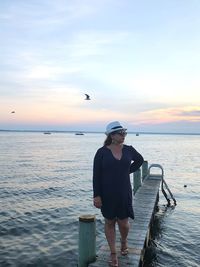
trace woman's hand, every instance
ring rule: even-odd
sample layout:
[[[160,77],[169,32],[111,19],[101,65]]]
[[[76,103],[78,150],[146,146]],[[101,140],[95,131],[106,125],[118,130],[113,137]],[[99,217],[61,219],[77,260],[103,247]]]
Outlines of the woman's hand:
[[[98,196],[94,198],[93,201],[95,207],[100,209],[102,205],[101,197],[99,196]]]

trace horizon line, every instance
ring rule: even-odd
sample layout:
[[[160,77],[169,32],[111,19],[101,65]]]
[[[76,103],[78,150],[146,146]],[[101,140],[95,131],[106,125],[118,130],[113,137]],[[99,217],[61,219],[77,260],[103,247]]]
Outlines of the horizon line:
[[[94,131],[72,130],[26,130],[8,129],[0,129],[0,132],[42,132],[59,133],[74,133],[78,132],[89,133],[105,133],[102,131]],[[129,134],[158,134],[165,135],[163,134],[174,135],[200,135],[200,133],[196,133],[192,132],[193,133],[183,132],[161,132],[143,131],[128,131]]]

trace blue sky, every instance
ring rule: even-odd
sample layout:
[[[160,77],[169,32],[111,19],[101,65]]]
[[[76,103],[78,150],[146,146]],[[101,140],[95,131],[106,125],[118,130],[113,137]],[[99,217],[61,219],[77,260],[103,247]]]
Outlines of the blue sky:
[[[17,0],[8,0],[0,2],[0,109],[0,129],[32,129],[81,130],[104,131],[106,123],[117,119],[131,131],[192,132],[200,132],[200,30],[200,0],[141,1],[117,0],[98,1],[92,0],[85,1],[49,0],[33,1]],[[90,101],[84,100],[86,92],[92,97]]]

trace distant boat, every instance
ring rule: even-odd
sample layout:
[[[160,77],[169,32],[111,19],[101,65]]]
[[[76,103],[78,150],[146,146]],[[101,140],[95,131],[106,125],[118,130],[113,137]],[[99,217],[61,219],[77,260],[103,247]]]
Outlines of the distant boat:
[[[50,135],[52,133],[50,132],[44,132],[44,134],[46,134]]]
[[[136,136],[139,136],[139,133],[136,133]]]
[[[84,135],[84,133],[82,132],[76,132],[75,135]]]

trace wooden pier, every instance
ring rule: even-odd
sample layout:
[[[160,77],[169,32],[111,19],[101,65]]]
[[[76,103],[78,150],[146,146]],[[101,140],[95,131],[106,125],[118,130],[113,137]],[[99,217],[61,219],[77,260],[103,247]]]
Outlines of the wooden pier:
[[[119,230],[116,231],[116,245],[119,263],[119,267],[142,267],[145,253],[145,249],[148,245],[150,236],[151,226],[153,223],[154,216],[159,199],[159,192],[161,181],[163,186],[163,180],[164,172],[162,167],[158,164],[152,164],[148,169],[148,163],[146,160],[140,169],[133,174],[133,204],[135,219],[130,221],[130,228],[128,238],[128,243],[129,253],[125,256],[120,255],[120,239]],[[90,223],[82,227],[80,223],[79,232],[79,267],[104,267],[109,266],[108,262],[110,259],[110,251],[106,239],[97,251],[93,249],[94,242],[90,240],[90,232],[94,237],[95,219],[94,215]],[[153,167],[157,167],[161,170],[162,174],[151,174],[150,170]],[[85,217],[79,219],[79,221],[84,221]],[[87,251],[83,253],[83,252],[87,247]],[[90,251],[94,251],[91,256]]]
[[[146,168],[148,165],[146,164],[144,169],[142,169],[143,173],[141,180],[141,171],[135,173],[134,182],[137,187],[137,190],[134,190],[135,194],[133,200],[134,211],[135,215],[135,219],[130,221],[130,229],[128,237],[128,241],[129,253],[127,256],[121,256],[120,251],[120,238],[118,228],[116,232],[117,236],[117,247],[119,263],[119,267],[138,267],[143,265],[143,261],[145,249],[148,245],[148,240],[149,242],[151,224],[152,224],[155,211],[159,198],[159,192],[160,184],[162,179],[162,175],[157,174],[153,175],[147,174],[147,170]],[[105,242],[97,251],[97,257],[95,262],[88,264],[89,267],[104,267],[109,266],[108,262],[110,258],[110,251],[105,238]]]

